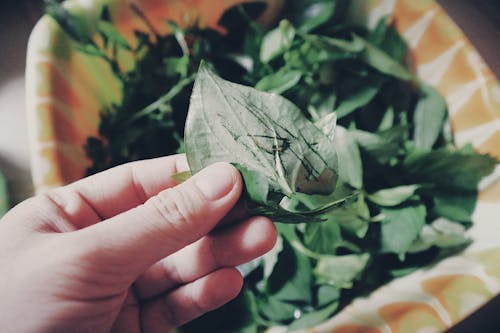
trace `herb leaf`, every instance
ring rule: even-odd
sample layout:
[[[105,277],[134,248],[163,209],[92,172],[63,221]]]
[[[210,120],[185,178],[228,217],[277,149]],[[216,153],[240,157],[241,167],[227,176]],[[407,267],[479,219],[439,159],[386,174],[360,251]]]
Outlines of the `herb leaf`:
[[[435,143],[442,132],[447,113],[447,106],[443,97],[433,88],[424,84],[421,89],[423,96],[419,101],[415,109],[414,118],[415,129],[413,137],[417,148],[428,150],[432,148]]]
[[[337,157],[332,142],[303,115],[299,109],[283,97],[258,91],[254,89],[225,81],[212,72],[207,66],[202,64],[195,83],[185,129],[186,152],[189,165],[194,173],[206,166],[219,161],[224,161],[239,164],[247,169],[259,172],[268,178],[270,188],[281,191],[284,195],[291,195],[296,192],[311,193],[331,193],[335,188],[337,177]]]
[[[398,254],[400,259],[403,260],[406,253],[412,244],[417,238],[422,228],[425,224],[426,212],[425,206],[421,205],[412,205],[400,208],[386,208],[382,209],[382,213],[384,216],[381,226],[381,245],[383,251],[392,252]]]

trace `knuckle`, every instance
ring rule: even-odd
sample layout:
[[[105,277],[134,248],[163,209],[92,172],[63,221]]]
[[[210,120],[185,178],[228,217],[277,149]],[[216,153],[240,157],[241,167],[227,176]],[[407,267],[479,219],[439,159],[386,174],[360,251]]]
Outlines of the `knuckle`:
[[[195,197],[193,194],[188,194],[187,191],[183,191],[176,188],[171,188],[162,192],[148,201],[148,203],[158,215],[162,224],[160,228],[167,231],[168,235],[177,234],[181,237],[184,237],[186,232],[190,230],[189,226],[199,218],[201,209],[199,208],[200,199]],[[164,224],[168,224],[168,228],[166,229]]]

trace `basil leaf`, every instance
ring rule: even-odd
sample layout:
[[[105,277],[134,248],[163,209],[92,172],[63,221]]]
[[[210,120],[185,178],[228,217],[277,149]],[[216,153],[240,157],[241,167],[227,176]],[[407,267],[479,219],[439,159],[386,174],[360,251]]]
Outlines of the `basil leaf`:
[[[249,170],[241,166],[236,165],[242,176],[243,181],[245,190],[252,201],[263,204],[267,204],[267,199],[269,192],[269,184],[267,178],[262,174],[253,170]]]
[[[297,70],[291,70],[283,69],[262,78],[254,87],[259,90],[264,91],[271,93],[281,94],[284,92],[297,85],[302,77],[302,72]]]
[[[335,145],[338,157],[338,170],[340,179],[352,186],[353,188],[360,189],[363,185],[363,172],[362,161],[358,145],[353,134],[341,126],[338,126],[336,130],[335,141]]]
[[[446,148],[441,148],[436,150],[428,152],[416,152],[408,156],[404,163],[413,182],[418,183],[426,183],[434,185],[449,192],[455,191],[462,192],[475,192],[479,182],[483,177],[491,173],[498,163],[496,159],[488,155],[483,155],[461,150],[453,150]]]
[[[433,88],[424,84],[421,89],[421,94],[423,95],[418,102],[414,114],[414,129],[413,138],[418,149],[430,150],[436,142],[443,130],[444,123],[447,115],[447,106],[443,97]]]
[[[309,223],[305,226],[304,237],[304,243],[308,249],[321,254],[336,254],[336,249],[342,245],[342,239],[340,227],[336,220],[333,218],[328,218],[325,222],[315,223]]]
[[[367,196],[369,200],[381,206],[396,206],[411,198],[420,187],[419,185],[406,185],[392,188],[384,189],[378,191]]]
[[[186,154],[191,169],[196,172],[213,163],[223,161],[239,164],[247,169],[259,172],[267,177],[272,189],[276,189],[287,195],[291,195],[295,192],[312,193],[331,193],[335,188],[337,177],[337,156],[332,142],[304,116],[298,108],[286,99],[275,94],[270,94],[223,80],[202,64],[199,71],[192,94],[185,130]]]
[[[413,75],[402,65],[385,52],[361,37],[354,34],[352,39],[356,42],[362,43],[364,46],[364,50],[362,54],[362,60],[380,72],[397,78],[404,81],[412,80]]]
[[[365,78],[363,79],[352,77],[344,79],[339,89],[338,104],[335,108],[335,111],[339,119],[344,117],[364,106],[374,99],[379,92],[382,81]]]
[[[311,287],[313,282],[312,267],[310,259],[296,250],[286,241],[283,243],[283,249],[278,256],[278,260],[271,275],[267,281],[267,291],[279,300],[283,301],[304,302],[310,303],[312,299]]]
[[[317,276],[319,283],[327,283],[338,288],[348,289],[352,288],[354,282],[360,275],[366,267],[371,256],[367,253],[359,255],[326,256],[322,256],[318,261],[317,265],[314,270],[314,274]]]
[[[460,224],[444,218],[439,218],[431,223],[430,225],[425,225],[422,229],[417,240],[413,243],[409,249],[409,252],[420,252],[428,249],[433,246],[436,246],[442,248],[454,248],[464,246],[470,244],[471,240],[467,237],[465,232],[466,230],[464,226]]]
[[[433,205],[434,203],[433,211],[439,216],[445,217],[449,219],[466,223],[472,222],[472,215],[476,207],[477,193],[476,191],[466,192],[448,192],[433,190]]]
[[[290,48],[295,37],[295,28],[286,20],[282,20],[277,28],[273,29],[265,35],[261,45],[260,54],[260,60],[265,63],[270,61]]]
[[[308,32],[313,30],[328,22],[332,17],[334,15],[337,3],[331,0],[317,0],[313,1],[301,1],[306,4],[301,9],[300,13],[293,18],[294,22],[298,27],[301,32]]]
[[[287,332],[293,332],[299,330],[306,329],[310,329],[314,326],[321,323],[327,319],[337,310],[339,306],[339,302],[334,302],[324,308],[307,313],[301,315],[298,319],[293,322],[288,327]]]
[[[400,260],[404,260],[406,253],[419,235],[422,228],[425,224],[426,213],[426,209],[424,205],[415,205],[399,208],[383,208],[381,211],[384,216],[384,218],[381,224],[381,243],[382,251],[395,253],[399,255]]]

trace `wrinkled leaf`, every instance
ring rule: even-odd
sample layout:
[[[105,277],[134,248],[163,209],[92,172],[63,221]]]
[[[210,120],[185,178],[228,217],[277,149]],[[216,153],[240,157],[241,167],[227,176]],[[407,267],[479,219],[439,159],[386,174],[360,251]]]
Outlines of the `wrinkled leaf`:
[[[284,194],[291,195],[296,191],[306,193],[329,193],[334,190],[337,178],[337,158],[332,142],[303,115],[299,109],[283,97],[258,91],[254,89],[229,82],[218,77],[203,64],[199,71],[193,91],[186,124],[185,137],[187,158],[192,171],[196,172],[209,165],[219,161],[224,161],[238,164],[249,170],[260,172],[269,180],[271,188],[278,189]]]

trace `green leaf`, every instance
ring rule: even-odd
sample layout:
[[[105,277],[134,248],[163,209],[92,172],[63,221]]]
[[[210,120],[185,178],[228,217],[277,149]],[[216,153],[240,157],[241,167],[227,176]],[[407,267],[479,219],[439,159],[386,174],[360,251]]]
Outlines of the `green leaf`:
[[[388,162],[392,158],[397,156],[401,150],[402,140],[404,139],[403,135],[406,131],[405,127],[397,126],[383,132],[374,133],[358,130],[351,130],[350,132],[354,137],[360,147],[369,154],[372,158],[376,159],[379,163],[384,164]],[[390,131],[395,135],[384,135],[384,134],[389,134]]]
[[[265,35],[261,45],[260,54],[260,60],[265,63],[270,61],[290,48],[295,37],[295,28],[286,20],[282,20],[277,28],[273,29]]]
[[[64,5],[55,0],[45,0],[45,12],[54,19],[67,34],[78,43],[87,44],[92,42],[88,35],[88,30],[81,18],[74,15],[67,10]]]
[[[303,314],[296,320],[291,323],[288,327],[287,332],[292,332],[305,329],[310,329],[316,325],[321,323],[327,319],[332,316],[333,313],[337,310],[339,306],[339,302],[334,302],[324,308],[307,313]]]
[[[335,110],[339,119],[348,115],[371,102],[379,92],[382,82],[383,81],[377,78],[366,77],[364,78],[353,75],[343,79],[339,87],[338,104],[335,108]]]
[[[300,110],[289,101],[278,95],[261,92],[255,89],[228,82],[215,75],[206,65],[201,65],[193,91],[186,123],[185,138],[187,158],[191,169],[196,172],[213,163],[223,161],[234,163],[262,174],[269,180],[270,188],[281,191],[284,195],[291,195],[295,192],[310,193],[331,193],[335,188],[337,177],[337,157],[332,142],[303,115]]]
[[[304,32],[309,32],[321,26],[330,21],[334,14],[337,6],[337,2],[330,0],[309,0],[307,1],[298,1],[299,5],[298,8],[293,8],[288,13],[293,24],[297,26],[299,31]]]
[[[414,78],[413,76],[404,66],[394,59],[384,51],[378,48],[366,40],[361,37],[357,35],[353,35],[353,40],[364,44],[364,51],[362,55],[362,60],[380,72],[397,78],[404,81],[408,81]]]
[[[8,183],[6,178],[2,172],[0,170],[0,217],[2,217],[9,210],[10,206],[9,192],[8,187]]]
[[[371,256],[367,253],[359,255],[326,256],[322,256],[319,260],[314,270],[314,273],[320,283],[327,283],[336,287],[346,289],[352,288],[354,282],[360,275],[366,267]]]
[[[439,218],[431,223],[430,225],[425,225],[420,232],[419,236],[409,249],[409,252],[420,252],[428,249],[433,246],[436,246],[442,248],[455,248],[467,245],[472,241],[467,236],[465,227],[462,225],[444,218]]]
[[[340,299],[340,295],[341,289],[335,287],[331,285],[326,284],[324,285],[320,285],[317,290],[317,303],[318,307],[324,307],[332,303],[336,302]]]
[[[347,200],[345,204],[339,209],[333,210],[328,213],[327,218],[336,221],[340,225],[342,229],[360,238],[364,238],[369,228],[370,216],[370,212],[363,195],[358,195]]]
[[[289,303],[281,300],[271,295],[265,295],[257,298],[257,306],[259,314],[266,322],[275,323],[283,323],[291,321],[294,317],[294,314],[297,309],[295,305]]]
[[[369,200],[381,206],[396,206],[402,203],[411,198],[420,187],[420,185],[405,185],[392,188],[384,189],[378,191],[367,196]]]
[[[467,223],[468,222],[472,222],[471,218],[476,206],[477,196],[477,192],[475,191],[463,193],[459,192],[454,192],[432,191],[434,204],[433,211],[440,216],[453,220]]]
[[[278,256],[278,260],[271,275],[267,281],[267,291],[279,300],[291,302],[304,302],[309,303],[312,299],[312,268],[310,259],[295,249],[286,241],[283,243],[283,249]]]
[[[425,224],[426,214],[426,209],[424,205],[416,205],[399,208],[383,208],[381,211],[384,216],[381,226],[381,245],[383,251],[395,253],[399,255],[400,260],[404,260],[405,255],[415,240],[416,240]]]
[[[330,54],[335,54],[340,51],[352,54],[356,54],[362,52],[365,48],[365,43],[358,39],[347,40],[338,38],[334,38],[323,35],[308,34],[303,36],[304,40],[310,43],[316,47],[322,50],[326,51]]]
[[[359,189],[363,186],[363,172],[361,156],[357,142],[353,134],[341,126],[338,126],[336,130],[335,139],[334,140],[338,158],[338,166],[339,178],[350,185],[354,188]]]
[[[461,193],[466,192],[473,192],[477,191],[478,184],[481,179],[493,171],[498,162],[496,159],[490,156],[458,150],[453,150],[446,148],[442,148],[429,152],[417,152],[407,157],[404,163],[406,167],[412,182],[433,184],[439,188],[451,192],[456,191]]]
[[[123,48],[123,49],[130,50],[132,49],[130,45],[127,41],[114,26],[112,23],[105,21],[100,20],[102,21],[99,21],[97,27],[98,31],[104,38],[108,40],[113,44],[115,44]]]
[[[400,35],[396,29],[391,23],[389,17],[384,17],[379,20],[374,30],[370,32],[367,38],[370,42],[377,46],[381,49],[388,53],[393,59],[402,64],[404,64],[405,59],[407,52],[407,45],[405,39]]]
[[[421,94],[423,95],[419,100],[415,109],[414,118],[414,129],[413,138],[418,149],[430,150],[436,142],[442,131],[447,114],[447,107],[446,102],[442,96],[433,88],[424,84],[421,88]]]
[[[264,77],[256,84],[255,88],[259,90],[271,93],[281,94],[284,92],[297,85],[302,77],[302,71],[283,69]]]
[[[244,167],[237,165],[237,167],[241,174],[245,186],[245,190],[247,194],[251,200],[257,203],[266,204],[269,191],[269,184],[267,178],[261,173],[251,170],[249,170]]]
[[[337,248],[342,245],[342,239],[340,227],[336,220],[333,218],[328,218],[325,222],[315,223],[309,223],[305,226],[304,237],[304,243],[307,248],[317,253],[324,254],[335,254]]]

